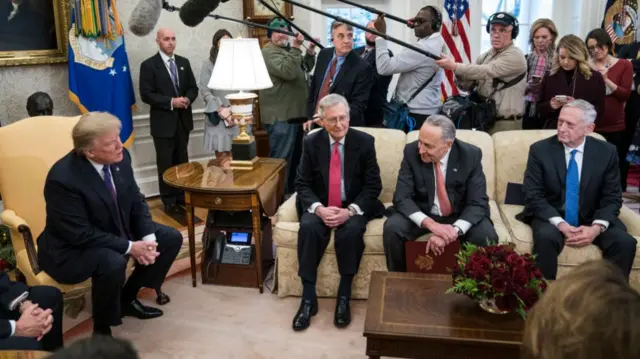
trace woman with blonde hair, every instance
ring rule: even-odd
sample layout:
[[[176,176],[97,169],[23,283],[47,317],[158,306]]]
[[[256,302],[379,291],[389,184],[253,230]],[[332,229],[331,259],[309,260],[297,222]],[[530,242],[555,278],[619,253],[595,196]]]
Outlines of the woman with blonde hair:
[[[537,112],[536,100],[542,78],[549,71],[555,48],[555,44],[558,34],[557,28],[552,20],[545,18],[537,19],[532,25],[529,35],[529,41],[531,48],[530,53],[525,56],[527,61],[527,87],[525,93],[525,109],[522,125],[523,129],[540,129],[543,125],[539,119]]]
[[[636,359],[640,357],[640,294],[629,285],[626,278],[617,266],[605,260],[597,260],[584,263],[549,285],[548,289],[529,313],[526,320],[521,355],[521,359]]]
[[[589,102],[596,108],[597,114],[596,122],[600,120],[604,113],[605,85],[602,75],[596,71],[592,71],[588,61],[588,53],[587,48],[582,39],[574,35],[565,35],[558,43],[549,73],[543,78],[537,100],[537,109],[544,128],[553,129],[557,127],[558,116],[563,105],[575,99],[582,99]]]

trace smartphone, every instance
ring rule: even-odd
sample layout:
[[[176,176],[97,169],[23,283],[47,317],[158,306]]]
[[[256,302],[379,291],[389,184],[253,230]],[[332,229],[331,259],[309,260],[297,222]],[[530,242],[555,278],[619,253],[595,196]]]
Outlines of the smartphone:
[[[556,95],[554,98],[558,101],[562,102],[566,102],[568,99],[569,98],[565,95]]]

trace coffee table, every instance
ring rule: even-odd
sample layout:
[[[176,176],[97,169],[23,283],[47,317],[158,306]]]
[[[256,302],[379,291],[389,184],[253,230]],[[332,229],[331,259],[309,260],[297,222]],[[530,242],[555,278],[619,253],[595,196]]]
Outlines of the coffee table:
[[[474,301],[463,295],[444,293],[453,283],[450,275],[386,272],[372,272],[364,334],[367,341],[366,354],[371,358],[379,358],[385,356],[407,358],[485,359],[518,358],[522,339],[524,321],[517,314],[497,315],[484,312]]]

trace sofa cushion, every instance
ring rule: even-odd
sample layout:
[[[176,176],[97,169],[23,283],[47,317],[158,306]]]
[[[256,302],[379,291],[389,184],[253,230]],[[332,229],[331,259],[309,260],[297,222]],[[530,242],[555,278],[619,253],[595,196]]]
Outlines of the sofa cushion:
[[[492,138],[485,132],[469,130],[456,130],[456,138],[462,141],[476,146],[480,148],[482,152],[482,166],[485,174],[487,185],[487,193],[490,199],[494,199],[495,193],[495,163],[494,148]],[[406,140],[407,144],[418,140],[418,130],[407,133]]]

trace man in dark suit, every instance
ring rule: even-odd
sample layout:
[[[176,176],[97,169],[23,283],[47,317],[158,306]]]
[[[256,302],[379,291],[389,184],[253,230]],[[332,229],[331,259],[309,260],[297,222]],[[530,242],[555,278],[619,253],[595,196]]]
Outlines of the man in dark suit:
[[[305,130],[310,130],[312,126],[314,117],[317,124],[321,120],[317,117],[319,101],[329,94],[338,94],[346,98],[351,108],[350,116],[351,126],[365,126],[364,114],[369,101],[370,91],[373,84],[372,69],[362,58],[352,51],[353,45],[353,30],[351,26],[335,20],[331,26],[333,48],[326,48],[320,51],[316,61],[316,65],[310,87],[307,104],[307,116],[309,120],[304,125]]]
[[[180,222],[186,223],[185,209],[179,205],[184,205],[183,192],[165,184],[162,177],[164,172],[172,166],[188,162],[188,154],[187,149],[190,132],[193,128],[192,111],[192,104],[198,96],[198,87],[188,59],[175,55],[176,38],[172,30],[164,28],[157,31],[156,41],[160,49],[158,53],[142,63],[140,70],[140,94],[143,102],[150,106],[150,123],[156,154],[158,177],[158,183],[162,200],[165,206],[165,212]]]
[[[318,306],[315,288],[318,265],[330,240],[331,231],[335,229],[335,251],[341,280],[339,286],[334,321],[335,327],[344,328],[350,324],[351,318],[349,302],[353,277],[357,272],[365,247],[363,237],[367,222],[373,218],[382,216],[385,208],[378,199],[382,186],[373,137],[362,132],[350,128],[349,105],[344,97],[333,93],[320,101],[319,111],[324,129],[310,135],[304,139],[303,152],[296,179],[297,205],[300,221],[298,236],[298,250],[299,272],[303,285],[302,303],[293,321],[293,330],[305,330],[309,326],[311,317],[317,313]]]
[[[632,63],[634,78],[631,94],[625,105],[625,141],[624,148],[628,148],[632,144],[636,131],[637,123],[640,119],[640,42],[635,42],[621,48],[617,54],[617,58],[626,59]],[[627,192],[626,184],[628,176],[630,161],[626,161],[620,166],[622,191]]]
[[[524,179],[525,209],[517,218],[531,225],[533,236],[533,253],[537,256],[535,261],[546,279],[556,279],[558,257],[565,245],[578,248],[593,244],[602,250],[604,258],[616,263],[628,278],[635,257],[636,240],[626,232],[626,227],[618,218],[622,202],[617,150],[612,144],[587,136],[594,130],[597,113],[593,105],[583,100],[574,100],[564,105],[559,115],[557,135],[537,142],[531,145]]]
[[[0,350],[38,350],[53,351],[63,346],[62,323],[63,300],[61,292],[57,288],[49,286],[39,286],[29,287],[23,283],[11,281],[6,273],[1,272],[0,280]]]
[[[42,269],[59,283],[76,284],[92,278],[92,292],[94,332],[107,335],[111,334],[110,326],[120,325],[122,316],[128,315],[143,319],[155,318],[163,314],[161,310],[142,305],[136,298],[140,287],[159,289],[182,244],[182,237],[178,230],[152,222],[147,204],[135,181],[129,153],[122,145],[119,138],[121,124],[117,118],[107,113],[94,113],[84,114],[72,131],[74,150],[55,163],[50,170],[45,183],[44,194],[46,205],[46,227],[38,239],[38,260]],[[131,256],[137,261],[135,269],[125,284],[125,274],[127,263]]]
[[[482,151],[477,147],[456,139],[456,128],[451,120],[441,115],[430,115],[420,129],[418,141],[405,145],[404,156],[399,173],[393,202],[396,212],[384,223],[383,238],[388,271],[406,271],[406,265],[404,243],[427,233],[433,233],[427,244],[427,254],[430,250],[439,256],[447,245],[457,240],[467,241],[480,246],[484,246],[499,241],[491,219],[485,177],[482,167]]]
[[[376,61],[376,53],[375,42],[376,36],[367,32],[365,35],[366,45],[355,49],[354,52],[363,58],[369,65],[372,70],[373,82],[366,111],[364,117],[366,127],[383,127],[384,113],[384,106],[388,103],[387,98],[389,85],[392,79],[392,75],[381,75],[377,72]],[[374,21],[370,21],[366,27],[375,31]],[[393,56],[392,52],[389,49],[389,55]]]

